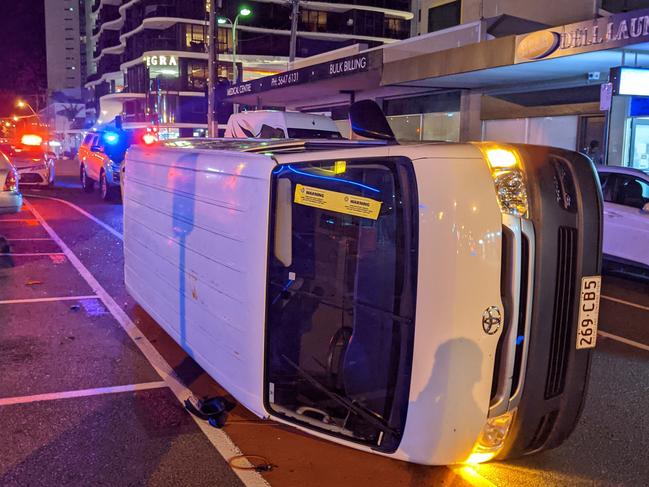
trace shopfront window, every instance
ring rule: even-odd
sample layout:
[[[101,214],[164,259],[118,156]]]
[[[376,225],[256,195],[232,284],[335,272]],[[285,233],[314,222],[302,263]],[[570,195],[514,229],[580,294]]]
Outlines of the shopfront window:
[[[359,161],[338,161],[280,166],[273,179],[274,204],[268,282],[266,378],[267,404],[275,414],[296,423],[385,451],[392,451],[397,447],[405,425],[412,360],[416,282],[416,239],[417,206],[411,162],[399,159],[371,159]]]
[[[208,70],[207,66],[203,63],[193,62],[188,62],[187,67],[187,77],[188,87],[199,90],[199,89],[203,89],[207,86]]]
[[[639,169],[649,169],[649,118],[633,118],[631,125],[631,139],[629,155],[630,155],[629,166]]]

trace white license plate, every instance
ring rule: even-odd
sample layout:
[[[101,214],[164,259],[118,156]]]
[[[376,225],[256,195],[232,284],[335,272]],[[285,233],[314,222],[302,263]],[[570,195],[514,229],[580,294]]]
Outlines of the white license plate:
[[[594,348],[596,344],[600,300],[601,282],[601,276],[584,276],[581,281],[578,326],[576,338],[576,349]]]

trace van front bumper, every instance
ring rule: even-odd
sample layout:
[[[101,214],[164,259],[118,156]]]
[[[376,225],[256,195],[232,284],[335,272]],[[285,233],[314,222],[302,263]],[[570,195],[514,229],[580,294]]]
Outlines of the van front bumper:
[[[592,349],[576,349],[581,277],[600,274],[602,230],[601,223],[602,199],[594,168],[590,160],[580,154],[546,147],[518,146],[528,181],[529,216],[522,221],[533,229],[533,238],[527,247],[533,258],[529,259],[529,286],[522,283],[520,289],[526,294],[515,297],[526,306],[529,315],[524,319],[524,310],[519,312],[520,326],[515,332],[516,343],[525,353],[514,368],[514,379],[519,388],[513,388],[508,407],[495,408],[498,414],[515,411],[504,445],[496,458],[511,458],[558,446],[571,434],[577,423],[585,400]],[[497,403],[495,396],[503,377],[495,373],[491,408]],[[503,281],[513,272],[503,266]]]

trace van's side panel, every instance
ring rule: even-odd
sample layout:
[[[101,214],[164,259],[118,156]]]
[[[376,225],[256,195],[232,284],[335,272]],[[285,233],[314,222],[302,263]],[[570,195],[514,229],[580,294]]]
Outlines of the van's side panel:
[[[424,149],[429,153],[425,159],[416,159],[417,153],[412,154],[419,194],[419,264],[414,354],[409,406],[405,432],[397,456],[415,462],[429,464],[445,464],[461,462],[467,459],[486,421],[489,405],[494,365],[494,355],[502,329],[492,335],[485,334],[482,325],[482,316],[487,307],[496,306],[503,310],[500,292],[500,273],[502,220],[488,166],[477,149],[470,146],[456,146],[457,151],[449,151],[448,146],[430,146]]]
[[[274,162],[268,157],[224,151],[206,151],[158,147],[133,147],[128,152],[124,199],[125,278],[127,290],[150,315],[216,380],[246,407],[260,416],[265,416],[262,402],[263,372],[263,337],[268,228],[269,181]]]

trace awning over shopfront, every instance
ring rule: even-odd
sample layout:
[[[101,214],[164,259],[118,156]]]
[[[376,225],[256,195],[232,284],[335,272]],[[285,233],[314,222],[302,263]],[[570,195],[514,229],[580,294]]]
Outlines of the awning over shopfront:
[[[226,93],[225,100],[235,103],[252,105],[277,106],[284,105],[288,102],[306,100],[314,96],[314,88],[313,84],[317,82],[317,92],[318,96],[338,94],[373,89],[379,86],[381,77],[382,59],[382,54],[380,50],[371,50],[363,53],[280,73],[276,75],[261,78],[229,87]]]

